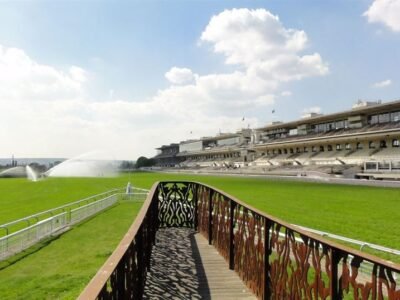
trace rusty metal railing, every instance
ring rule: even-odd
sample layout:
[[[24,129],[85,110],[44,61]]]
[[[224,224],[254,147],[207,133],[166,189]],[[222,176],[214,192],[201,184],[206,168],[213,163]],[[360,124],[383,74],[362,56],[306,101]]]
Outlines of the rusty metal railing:
[[[215,188],[200,183],[190,182],[161,182],[155,183],[137,218],[115,251],[81,294],[79,299],[142,299],[150,257],[157,229],[161,227],[192,227],[202,233],[227,261],[230,269],[234,269],[259,299],[379,299],[400,300],[400,265],[392,263],[371,255],[340,245],[268,215]],[[368,272],[361,273],[362,264],[369,264]]]

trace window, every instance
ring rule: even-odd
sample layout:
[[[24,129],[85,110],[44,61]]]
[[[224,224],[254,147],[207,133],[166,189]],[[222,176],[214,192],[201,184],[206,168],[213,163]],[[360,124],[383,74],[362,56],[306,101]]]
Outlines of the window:
[[[391,122],[395,122],[400,121],[400,111],[396,112],[394,112],[390,114]]]
[[[398,139],[393,139],[392,142],[392,147],[399,147],[400,145],[400,143]]]
[[[290,148],[290,154],[293,154],[294,153],[293,148]]]
[[[357,142],[356,147],[356,149],[363,149],[363,144],[359,142]]]
[[[390,114],[388,113],[384,113],[386,114],[380,114],[379,117],[379,123],[386,123],[390,121]]]
[[[351,144],[350,143],[346,143],[345,146],[346,151],[347,150],[351,150]]]
[[[328,145],[327,148],[328,151],[332,151],[332,145]]]
[[[287,154],[287,149],[284,149],[283,152],[285,154]]]
[[[373,115],[371,116],[370,117],[370,123],[371,125],[376,124],[379,122],[378,115]]]
[[[274,148],[272,151],[273,154],[276,154],[276,150]]]
[[[320,146],[319,149],[320,152],[324,152],[324,146]]]
[[[336,127],[336,129],[341,129],[345,127],[345,122],[343,119],[342,121],[338,121],[335,123]]]
[[[280,149],[278,149],[278,154],[282,154],[282,150]]]
[[[342,150],[342,145],[340,144],[336,144],[336,150],[338,151]]]
[[[380,148],[386,148],[387,146],[386,141],[385,140],[381,140],[380,143]]]
[[[298,146],[296,149],[296,153],[300,153],[300,148]]]
[[[304,153],[307,153],[308,151],[308,147],[304,147],[303,150]]]
[[[373,141],[369,141],[369,149],[375,149],[375,143]]]
[[[316,152],[316,146],[312,146],[312,152]]]

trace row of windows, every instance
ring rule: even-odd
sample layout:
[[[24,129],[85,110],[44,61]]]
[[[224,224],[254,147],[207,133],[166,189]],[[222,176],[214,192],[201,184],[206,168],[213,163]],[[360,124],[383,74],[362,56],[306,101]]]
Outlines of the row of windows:
[[[188,158],[192,160],[204,159],[208,159],[225,158],[229,158],[240,157],[240,153],[238,152],[236,152],[235,153],[217,154],[213,155],[197,156],[193,156]]]
[[[400,121],[400,111],[396,111],[398,112],[386,113],[373,115],[368,117],[368,123],[372,125],[373,124],[383,123],[394,122]]]
[[[348,120],[340,120],[340,121],[325,123],[315,125],[314,132],[318,133],[333,130],[347,128],[348,126]]]
[[[333,145],[327,145],[325,146],[316,146],[306,147],[308,146],[285,149],[279,149],[267,150],[267,155],[274,154],[285,154],[302,153],[302,152],[306,153],[310,150],[313,152],[333,151]],[[335,147],[336,151],[340,151],[344,149],[347,150],[352,150],[353,145],[349,143],[343,144],[336,144]],[[368,149],[374,149],[378,146],[376,142],[372,141],[368,141]],[[400,147],[400,143],[399,139],[392,139],[392,147]],[[379,148],[387,148],[387,143],[384,139],[379,142]],[[355,149],[360,150],[364,148],[364,144],[360,142],[356,142]]]

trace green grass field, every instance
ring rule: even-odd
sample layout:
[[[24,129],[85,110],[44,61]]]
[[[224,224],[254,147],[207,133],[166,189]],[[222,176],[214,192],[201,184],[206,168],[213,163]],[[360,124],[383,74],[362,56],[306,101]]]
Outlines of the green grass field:
[[[23,179],[0,179],[0,224],[70,202],[117,187],[124,187],[129,180],[137,187],[150,188],[155,181],[164,180],[191,180],[203,182],[219,188],[261,210],[285,221],[321,230],[394,248],[400,249],[400,189],[365,187],[280,181],[250,178],[165,174],[153,173],[136,173],[113,178],[52,178],[34,183]],[[0,264],[0,299],[74,299],[111,253],[132,222],[140,207],[140,203],[124,202],[91,219],[67,232],[58,238]]]

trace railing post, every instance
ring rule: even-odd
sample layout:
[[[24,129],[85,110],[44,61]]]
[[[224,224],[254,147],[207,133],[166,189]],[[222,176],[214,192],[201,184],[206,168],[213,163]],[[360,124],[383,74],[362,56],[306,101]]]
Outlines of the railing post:
[[[338,252],[338,250],[331,248],[331,264],[330,285],[330,291],[331,299],[342,299],[342,298],[339,291],[338,268],[338,264],[340,260],[340,256]]]
[[[210,188],[209,197],[209,203],[208,220],[208,240],[210,246],[212,243],[212,209],[212,200],[214,191],[211,189]]]
[[[263,300],[267,300],[271,299],[271,278],[269,277],[270,273],[270,271],[269,256],[271,251],[270,244],[270,229],[272,225],[271,221],[269,220],[265,217],[263,217],[264,221],[264,283]]]
[[[194,226],[194,230],[197,231],[198,229],[198,189],[199,187],[197,183],[195,184],[194,185],[194,193],[193,197],[194,207],[194,220],[193,218]]]
[[[145,266],[143,260],[144,260],[143,233],[143,223],[138,231],[137,244],[137,266],[138,272],[137,277],[138,275],[138,280],[137,299],[142,299],[144,290],[144,278]]]
[[[234,220],[234,211],[236,207],[236,202],[232,200],[230,200],[230,215],[229,234],[229,269],[234,270],[234,227],[235,223]]]

